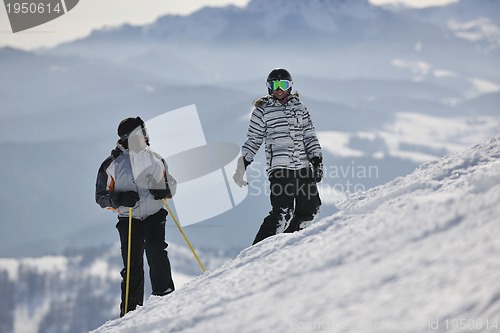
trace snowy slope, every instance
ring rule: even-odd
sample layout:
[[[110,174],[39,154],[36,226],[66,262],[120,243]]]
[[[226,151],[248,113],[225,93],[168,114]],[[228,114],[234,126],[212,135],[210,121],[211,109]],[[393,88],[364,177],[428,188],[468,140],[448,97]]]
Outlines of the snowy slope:
[[[444,331],[498,331],[500,323],[500,184],[500,135],[489,141],[432,163],[424,164],[413,173],[362,193],[354,194],[338,205],[341,211],[322,220],[300,233],[276,236],[241,252],[238,257],[194,280],[167,298],[151,298],[144,307],[119,320],[110,321],[94,332],[270,332],[347,331],[360,332],[411,332],[439,330]]]

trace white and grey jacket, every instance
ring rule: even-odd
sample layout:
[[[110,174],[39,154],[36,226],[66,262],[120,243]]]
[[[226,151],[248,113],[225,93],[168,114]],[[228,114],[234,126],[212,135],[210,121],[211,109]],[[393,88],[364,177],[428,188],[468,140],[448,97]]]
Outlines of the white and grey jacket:
[[[315,129],[307,108],[301,103],[297,94],[292,94],[285,104],[268,95],[257,100],[254,104],[246,141],[243,145],[241,151],[244,158],[251,163],[263,142],[265,142],[265,149],[267,164],[266,170],[269,176],[274,170],[281,168],[296,170],[308,167],[310,160],[314,157],[322,157],[321,147],[315,133]]]
[[[97,177],[95,198],[97,203],[103,208],[112,210],[118,212],[119,217],[128,217],[129,213],[129,208],[120,205],[117,199],[118,192],[134,191],[139,194],[140,199],[133,208],[133,218],[144,219],[163,208],[163,204],[162,200],[155,200],[149,190],[157,187],[159,183],[164,184],[172,197],[175,194],[177,182],[168,172],[168,166],[161,156],[147,148],[139,152],[129,152],[119,144],[111,153],[111,154],[102,164],[99,169]]]

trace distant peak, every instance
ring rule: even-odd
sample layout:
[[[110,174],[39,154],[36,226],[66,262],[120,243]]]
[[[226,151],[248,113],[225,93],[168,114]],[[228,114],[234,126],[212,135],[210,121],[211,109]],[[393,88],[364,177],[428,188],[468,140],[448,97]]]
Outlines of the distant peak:
[[[16,58],[29,56],[33,55],[33,53],[19,49],[8,46],[1,48],[0,49],[0,57],[5,58],[12,57],[16,57]]]
[[[271,0],[273,1],[265,0],[251,0],[247,7],[248,9],[256,11],[276,11],[278,12],[282,10],[298,10],[310,8],[317,8],[321,7],[325,8],[334,7],[346,7],[364,5],[368,7],[371,5],[368,0]]]

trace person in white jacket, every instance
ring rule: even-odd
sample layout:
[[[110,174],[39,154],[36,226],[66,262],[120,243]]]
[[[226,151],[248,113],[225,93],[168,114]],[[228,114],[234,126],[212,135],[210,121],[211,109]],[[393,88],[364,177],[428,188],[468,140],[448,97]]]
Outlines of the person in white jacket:
[[[162,199],[171,197],[175,194],[176,186],[176,180],[169,174],[167,164],[161,156],[149,149],[149,139],[144,122],[140,117],[127,118],[120,122],[118,129],[119,140],[117,146],[99,168],[97,177],[95,197],[97,202],[102,208],[109,209],[118,213],[118,222],[116,226],[119,232],[121,244],[121,251],[124,267],[121,272],[122,280],[121,286],[122,294],[120,308],[120,317],[125,314],[125,305],[128,247],[129,212],[132,207],[132,221],[129,294],[127,311],[132,311],[139,305],[143,305],[144,291],[144,268],[143,257],[145,251],[150,270],[150,277],[153,295],[162,296],[169,294],[175,289],[171,274],[171,267],[166,249],[168,245],[165,241],[165,225],[167,212],[164,208]]]
[[[309,112],[301,102],[297,93],[292,94],[292,77],[286,69],[276,68],[270,72],[267,78],[268,95],[255,101],[248,130],[247,139],[242,148],[236,171],[233,177],[235,183],[241,187],[248,184],[243,178],[246,169],[252,162],[261,145],[265,145],[267,172],[270,181],[271,191],[270,199],[272,208],[269,214],[264,220],[255,238],[253,244],[278,233],[299,231],[312,221],[319,211],[321,203],[316,183],[322,180],[323,174],[322,153]]]

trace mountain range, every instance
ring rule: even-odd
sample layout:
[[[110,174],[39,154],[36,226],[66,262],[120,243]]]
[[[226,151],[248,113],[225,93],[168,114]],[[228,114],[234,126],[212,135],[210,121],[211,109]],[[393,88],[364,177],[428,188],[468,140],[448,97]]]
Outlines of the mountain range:
[[[264,157],[261,151],[246,176],[256,181],[243,203],[220,215],[184,229],[208,268],[217,272],[194,280],[179,296],[201,297],[193,286],[203,285],[203,291],[227,290],[240,285],[238,279],[211,280],[216,275],[241,276],[235,266],[250,266],[255,274],[262,266],[278,276],[282,274],[266,266],[277,251],[279,260],[295,263],[284,251],[289,248],[302,259],[305,253],[325,254],[324,248],[308,248],[309,239],[332,247],[325,267],[312,259],[289,288],[309,288],[301,278],[319,272],[313,284],[329,285],[324,278],[346,287],[346,281],[334,277],[375,277],[381,291],[363,279],[365,293],[353,287],[351,297],[331,291],[326,298],[347,318],[366,304],[355,299],[372,299],[372,308],[385,309],[384,295],[397,295],[413,279],[393,268],[411,259],[421,262],[407,269],[430,272],[420,275],[422,286],[435,278],[443,285],[479,290],[477,297],[452,307],[446,297],[441,305],[450,313],[436,312],[431,302],[418,298],[422,290],[414,289],[422,311],[397,296],[389,312],[373,312],[394,320],[401,308],[428,321],[427,313],[440,315],[439,319],[495,314],[499,297],[488,281],[463,274],[482,265],[469,262],[448,264],[449,255],[444,248],[436,260],[428,256],[440,244],[456,245],[460,259],[494,255],[496,249],[485,234],[494,235],[494,210],[485,204],[495,199],[494,154],[487,153],[488,144],[440,162],[431,162],[495,136],[500,132],[500,2],[493,0],[463,0],[444,6],[417,9],[374,5],[362,0],[253,0],[245,7],[206,8],[186,16],[166,15],[145,26],[124,25],[93,31],[89,36],[48,49],[29,51],[0,48],[0,172],[4,175],[0,193],[0,284],[0,331],[17,333],[38,332],[79,333],[94,329],[116,315],[119,264],[114,214],[99,208],[93,199],[97,169],[116,144],[116,128],[122,118],[139,115],[147,121],[176,109],[195,103],[207,142],[244,143],[252,102],[266,93],[265,81],[268,71],[277,66],[288,68],[294,77],[294,88],[310,111],[324,152],[325,178],[321,184],[322,208],[319,222],[304,233],[266,243],[261,247],[247,249],[270,207],[266,191],[269,184],[263,174]],[[166,236],[178,280],[187,282],[200,273],[170,217]],[[340,318],[327,315],[304,297],[293,301],[296,321],[314,323],[314,313],[333,324]],[[259,294],[270,304],[287,299],[271,286],[283,284],[265,275],[259,275],[267,286]],[[364,252],[367,244],[373,244],[373,265],[388,274],[379,274],[365,265],[343,265]],[[240,296],[246,277],[231,303],[249,308],[248,317],[260,316],[253,303]],[[195,307],[187,321],[197,328],[205,325],[203,309]],[[385,261],[381,254],[397,253],[385,239],[393,239],[404,255]],[[471,210],[457,217],[437,220],[461,205]],[[136,326],[136,320],[111,323],[101,329],[113,331],[122,324]],[[495,280],[493,264],[476,271],[478,276],[489,274]],[[164,312],[162,302],[152,299],[151,312]],[[481,216],[483,228],[473,229],[472,215]],[[486,205],[462,205],[461,195]],[[164,326],[177,330],[185,321],[172,321]],[[265,327],[284,327],[265,316]],[[172,301],[184,309],[188,304],[180,297]],[[199,188],[201,195],[214,196],[210,189]],[[463,254],[468,243],[476,257]],[[238,255],[237,259],[217,270],[223,262]],[[231,296],[223,293],[212,298],[218,301]],[[441,296],[444,289],[426,288]],[[468,193],[459,191],[463,184],[471,187]],[[160,138],[150,137],[153,150]],[[399,229],[401,238],[387,233]],[[220,315],[232,327],[238,324]],[[374,218],[378,225],[361,222]],[[214,312],[228,310],[214,305]],[[489,286],[485,292],[476,282]],[[174,138],[170,145],[183,144]],[[444,271],[451,266],[453,277]],[[382,212],[368,217],[368,211]],[[419,170],[409,178],[399,178]],[[422,244],[422,251],[412,252]]]
[[[108,320],[119,315],[120,293],[120,273],[122,262],[120,255],[120,245],[116,243],[110,246],[106,246],[76,250],[69,250],[57,256],[43,256],[17,259],[9,258],[0,258],[0,280],[2,287],[0,291],[0,333],[16,332],[30,332],[47,333],[52,332],[67,333],[86,332],[103,324]],[[174,283],[178,289],[201,273],[201,271],[189,249],[185,246],[175,246],[175,249],[169,248],[169,256],[172,262]],[[214,269],[236,254],[227,252],[197,251],[206,269]],[[145,272],[145,294],[147,299],[152,292],[147,271]]]
[[[499,24],[498,2],[486,0],[463,0],[447,6],[416,10],[407,8],[395,10],[374,6],[367,1],[315,0],[253,0],[245,7],[206,8],[187,16],[166,15],[145,26],[126,25],[94,31],[88,37],[51,48],[28,52],[7,48],[0,49],[0,69],[4,74],[0,84],[0,169],[6,177],[1,190],[0,256],[18,256],[62,253],[65,248],[110,244],[116,236],[112,226],[113,216],[99,209],[92,200],[96,169],[116,143],[116,126],[121,119],[135,114],[150,119],[174,109],[193,104],[197,107],[208,142],[224,141],[240,144],[244,141],[249,113],[253,100],[266,93],[263,81],[269,70],[278,66],[287,67],[294,75],[296,89],[311,112],[325,153],[325,166],[336,169],[375,166],[379,171],[376,176],[361,179],[350,173],[324,180],[325,202],[332,203],[348,189],[347,182],[357,184],[366,189],[412,171],[418,164],[461,149],[499,132],[498,101],[500,94],[499,50],[492,39]],[[266,196],[249,196],[245,202],[230,212],[189,230],[195,242],[203,246],[240,249],[250,242],[268,206]],[[478,39],[465,38],[455,27],[477,20],[489,25],[488,38]],[[325,215],[335,210],[334,205],[324,205]],[[340,193],[327,193],[340,184]],[[173,242],[183,242],[174,232]]]

